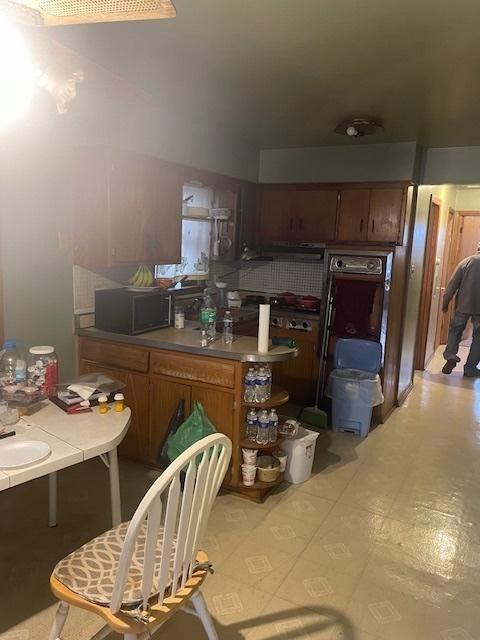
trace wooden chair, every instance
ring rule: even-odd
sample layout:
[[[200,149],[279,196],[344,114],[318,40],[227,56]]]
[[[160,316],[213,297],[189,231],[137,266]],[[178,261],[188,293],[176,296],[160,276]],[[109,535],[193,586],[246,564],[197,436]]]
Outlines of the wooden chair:
[[[91,640],[99,640],[114,631],[123,635],[125,640],[146,640],[172,615],[180,608],[199,617],[210,640],[216,640],[218,636],[199,588],[211,567],[205,554],[198,551],[212,506],[228,467],[232,448],[230,440],[222,434],[213,434],[196,443],[175,460],[155,482],[141,501],[131,521],[120,525],[99,536],[68,556],[57,564],[50,579],[52,591],[60,601],[49,639],[60,640],[70,604],[91,611],[103,618],[106,624]]]

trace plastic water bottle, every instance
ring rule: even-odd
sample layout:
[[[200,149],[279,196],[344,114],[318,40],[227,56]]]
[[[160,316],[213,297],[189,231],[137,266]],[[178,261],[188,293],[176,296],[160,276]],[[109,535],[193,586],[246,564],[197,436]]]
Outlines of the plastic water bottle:
[[[269,418],[267,410],[262,410],[259,415],[258,420],[257,437],[256,442],[261,445],[265,445],[269,444]]]
[[[232,344],[233,340],[233,318],[231,312],[227,310],[224,315],[223,324],[223,340],[224,344]]]
[[[217,309],[212,297],[208,289],[204,289],[204,297],[200,309],[200,317],[201,329],[204,329],[206,332],[208,343],[212,343],[216,338],[216,323]]]
[[[269,442],[274,444],[277,440],[278,434],[278,423],[279,421],[277,413],[275,409],[271,409],[269,416]]]
[[[16,362],[15,371],[15,383],[18,385],[22,385],[26,382],[27,372],[27,368],[25,359],[18,358]]]
[[[249,368],[245,378],[244,401],[250,403],[255,402],[256,375],[253,368]]]
[[[271,395],[272,383],[272,372],[268,364],[265,364],[264,367],[265,373],[267,377],[267,400],[270,399]]]
[[[254,409],[250,409],[247,415],[246,420],[246,436],[247,440],[254,442],[256,441],[257,435],[258,424],[257,413]]]
[[[4,342],[0,363],[0,376],[2,385],[15,384],[16,380],[16,371],[17,361],[19,358],[16,348],[16,340],[8,340]]]
[[[267,376],[263,367],[258,370],[258,373],[256,374],[255,391],[255,398],[256,402],[261,403],[266,402],[268,398],[267,397]]]

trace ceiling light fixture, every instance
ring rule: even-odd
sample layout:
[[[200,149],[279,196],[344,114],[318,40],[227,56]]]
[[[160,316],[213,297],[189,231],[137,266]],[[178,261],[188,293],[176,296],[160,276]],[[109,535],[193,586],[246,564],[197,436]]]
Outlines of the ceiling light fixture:
[[[26,111],[32,98],[36,79],[36,72],[26,45],[20,33],[7,19],[4,15],[0,14],[0,128],[5,126],[19,117]]]
[[[383,130],[383,124],[379,119],[367,117],[355,117],[341,121],[334,129],[335,133],[352,137],[360,137],[377,133],[378,130]]]
[[[49,26],[107,22],[172,18],[176,16],[176,10],[171,0],[34,0],[0,0],[0,4],[5,4],[10,12],[16,11],[21,19],[30,24]]]

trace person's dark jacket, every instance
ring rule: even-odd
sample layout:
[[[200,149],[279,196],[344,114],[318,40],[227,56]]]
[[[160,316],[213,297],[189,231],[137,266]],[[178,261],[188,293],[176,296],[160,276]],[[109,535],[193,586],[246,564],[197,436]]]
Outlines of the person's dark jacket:
[[[456,293],[455,312],[471,315],[480,315],[480,252],[464,259],[457,267],[450,281],[447,286],[444,294],[442,307],[445,312],[452,298]]]

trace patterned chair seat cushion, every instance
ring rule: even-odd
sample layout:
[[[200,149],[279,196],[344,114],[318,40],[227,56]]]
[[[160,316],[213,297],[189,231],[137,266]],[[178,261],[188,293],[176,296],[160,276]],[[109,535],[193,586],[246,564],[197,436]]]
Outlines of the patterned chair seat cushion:
[[[116,577],[118,564],[129,522],[125,522],[98,536],[67,556],[57,564],[53,572],[55,577],[67,588],[89,601],[106,607],[110,604]],[[146,524],[144,524],[139,533],[134,551],[126,584],[122,608],[134,608],[142,601],[141,586],[146,535]],[[164,530],[161,526],[157,542],[154,584],[150,597],[158,595],[158,576],[160,561],[162,553]],[[170,569],[172,569],[175,545],[173,545]]]

